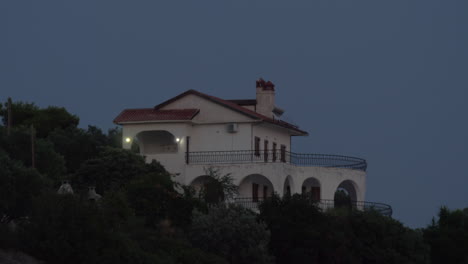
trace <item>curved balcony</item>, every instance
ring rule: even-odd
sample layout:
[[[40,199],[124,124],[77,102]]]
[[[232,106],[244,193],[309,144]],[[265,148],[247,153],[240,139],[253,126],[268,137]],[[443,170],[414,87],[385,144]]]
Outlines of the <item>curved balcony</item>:
[[[253,163],[287,163],[298,166],[324,167],[347,168],[366,171],[367,167],[367,163],[364,159],[353,157],[339,155],[317,154],[304,154],[278,150],[276,151],[268,150],[270,151],[240,150],[235,151],[208,151],[186,152],[186,164],[230,164]]]
[[[335,208],[339,208],[348,207],[359,210],[364,211],[375,211],[385,216],[391,217],[393,212],[392,207],[388,204],[372,202],[362,201],[352,201],[348,204],[344,204],[344,203],[333,200],[320,200],[311,202],[318,204],[316,205],[323,211]],[[238,197],[234,199],[234,203],[244,207],[258,212],[258,206],[264,199],[259,197],[255,199],[248,197]]]

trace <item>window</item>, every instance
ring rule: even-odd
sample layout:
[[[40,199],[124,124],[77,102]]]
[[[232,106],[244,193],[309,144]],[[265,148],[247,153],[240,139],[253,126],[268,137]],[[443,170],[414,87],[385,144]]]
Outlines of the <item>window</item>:
[[[255,183],[252,183],[252,201],[254,202],[258,202],[258,193],[259,185]]]
[[[311,187],[311,197],[313,201],[319,201],[320,199],[320,187]]]
[[[260,139],[259,137],[255,137],[254,153],[255,156],[260,156]]]
[[[285,145],[281,145],[281,151],[280,155],[282,156],[280,156],[281,162],[286,162],[286,147]]]
[[[277,145],[275,142],[273,142],[272,147],[272,161],[275,162],[277,157],[276,153],[276,149]]]
[[[186,139],[186,163],[189,164],[190,160],[189,153],[190,155],[190,136],[187,136]]]
[[[268,195],[268,186],[263,186],[263,198],[265,201]]]
[[[268,162],[268,142],[266,139],[264,142],[264,161],[267,162]]]

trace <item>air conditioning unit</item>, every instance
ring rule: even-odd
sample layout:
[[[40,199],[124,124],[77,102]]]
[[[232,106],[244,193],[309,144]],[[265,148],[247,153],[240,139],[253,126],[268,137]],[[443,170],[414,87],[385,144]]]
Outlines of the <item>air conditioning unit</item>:
[[[230,133],[234,133],[238,132],[238,124],[236,123],[231,123],[227,125],[227,132]]]

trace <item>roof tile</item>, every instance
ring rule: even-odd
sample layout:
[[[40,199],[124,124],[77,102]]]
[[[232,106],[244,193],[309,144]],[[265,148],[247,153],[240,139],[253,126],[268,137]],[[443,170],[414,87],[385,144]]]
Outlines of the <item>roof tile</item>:
[[[195,115],[199,113],[199,109],[185,109],[163,110],[157,110],[153,108],[146,108],[144,109],[125,109],[114,119],[114,123],[138,122],[153,121],[172,121],[191,120]]]

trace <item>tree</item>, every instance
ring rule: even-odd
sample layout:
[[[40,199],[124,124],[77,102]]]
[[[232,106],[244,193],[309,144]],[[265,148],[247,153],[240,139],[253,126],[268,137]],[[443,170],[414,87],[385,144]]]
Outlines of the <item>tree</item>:
[[[66,172],[65,161],[63,157],[55,151],[54,146],[52,143],[45,139],[37,139],[34,145],[35,152],[34,156],[35,160],[35,167],[41,174],[49,179],[53,183],[57,184]],[[20,161],[25,167],[32,167],[32,149],[31,134],[27,131],[23,131],[18,129],[14,129],[10,136],[6,136],[6,133],[4,129],[0,129],[0,146],[8,155],[13,160]]]
[[[117,149],[105,147],[96,158],[85,161],[72,177],[72,183],[78,190],[85,191],[90,186],[95,186],[98,193],[103,194],[111,190],[116,190],[121,188],[139,176],[143,176],[148,172],[149,168],[145,162],[144,158],[127,150],[121,149]]]
[[[0,223],[6,223],[12,220],[27,216],[29,215],[32,209],[32,205],[33,199],[41,193],[47,185],[43,177],[34,169],[26,168],[18,161],[11,160],[5,152],[0,148]]]
[[[167,225],[183,227],[188,225],[191,220],[191,213],[194,205],[190,200],[186,199],[180,194],[174,190],[172,182],[168,174],[164,172],[155,172],[149,173],[132,181],[127,187],[127,191],[130,203],[135,210],[136,215],[144,218],[146,226],[157,227],[162,221],[166,221]]]
[[[282,199],[275,195],[260,204],[260,219],[266,223],[271,233],[270,251],[274,253],[277,263],[318,263],[320,257],[319,252],[321,245],[321,235],[327,227],[327,220],[324,214],[321,213],[316,204],[312,203],[310,198],[302,195],[295,194]]]
[[[49,133],[47,139],[53,143],[57,152],[64,156],[67,166],[68,172],[73,173],[87,160],[96,158],[104,147],[111,147],[116,144],[114,141],[117,136],[113,134],[118,132],[110,132],[112,139],[107,136],[99,129],[93,126],[88,126],[87,130],[75,127],[68,127],[64,129],[56,129]]]
[[[428,249],[424,242],[420,233],[405,227],[397,221],[373,211],[367,212],[356,210],[330,210],[325,213],[321,212],[309,198],[301,195],[295,195],[282,199],[275,196],[260,205],[260,217],[268,226],[271,231],[271,238],[270,249],[275,255],[277,263],[428,263]]]
[[[42,138],[46,137],[52,131],[57,128],[64,129],[68,127],[76,127],[79,122],[79,118],[76,116],[69,113],[65,108],[61,107],[50,106],[46,108],[39,108],[33,103],[13,102],[11,107],[12,109],[12,126],[18,128],[28,128],[32,125],[34,126],[37,132],[37,137]],[[2,116],[3,122],[6,126],[7,122],[7,110],[6,106],[0,105],[0,116]]]
[[[26,252],[48,263],[140,263],[155,263],[150,254],[143,251],[136,242],[131,239],[127,233],[117,230],[108,224],[108,221],[100,208],[94,204],[84,201],[80,201],[78,197],[69,195],[46,194],[36,199],[29,221],[23,224],[21,230],[21,248]]]
[[[220,205],[209,208],[207,215],[198,211],[194,211],[193,220],[189,234],[192,243],[204,251],[213,253],[223,257],[233,264],[240,263],[272,263],[273,259],[268,252],[269,233],[264,223],[257,221],[255,213],[247,209],[237,206],[228,206]]]
[[[423,230],[425,241],[431,246],[431,262],[436,264],[439,263],[468,263],[468,208],[461,210],[450,210],[446,207],[442,207],[439,212],[439,218],[436,222],[433,218],[432,224]]]
[[[238,187],[233,183],[233,179],[230,174],[221,175],[220,170],[213,167],[209,167],[205,169],[205,173],[208,177],[205,179],[204,185],[200,192],[200,197],[204,199],[206,203],[213,204],[217,204],[224,201],[232,199],[238,192]]]

